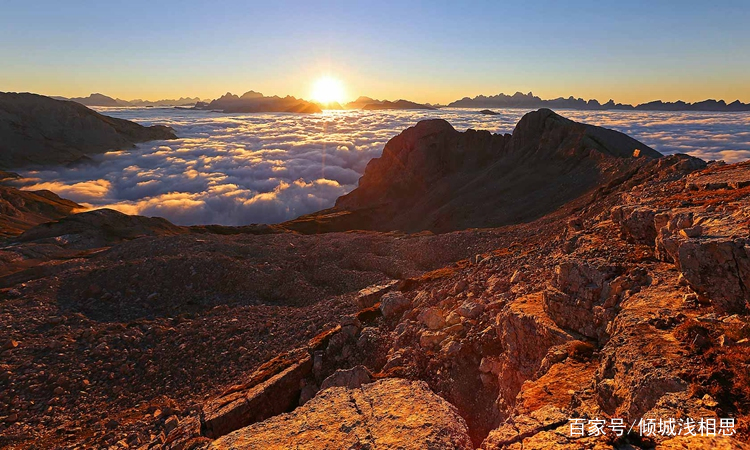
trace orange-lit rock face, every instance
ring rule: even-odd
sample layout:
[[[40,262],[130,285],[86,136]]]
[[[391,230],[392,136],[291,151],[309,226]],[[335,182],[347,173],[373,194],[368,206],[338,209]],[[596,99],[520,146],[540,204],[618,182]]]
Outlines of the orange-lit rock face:
[[[216,449],[288,448],[308,449],[331,448],[381,448],[422,449],[428,448],[473,449],[466,424],[454,407],[431,391],[425,383],[394,379],[388,379],[365,385],[360,389],[335,387],[324,390],[311,400],[291,413],[278,416],[264,422],[239,430],[213,442],[209,448]]]

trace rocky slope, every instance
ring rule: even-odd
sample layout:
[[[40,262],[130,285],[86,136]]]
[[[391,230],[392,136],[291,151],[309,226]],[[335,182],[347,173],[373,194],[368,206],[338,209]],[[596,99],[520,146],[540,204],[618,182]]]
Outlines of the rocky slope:
[[[85,159],[86,155],[130,148],[136,143],[152,140],[177,139],[172,129],[164,126],[155,126],[145,127],[130,121],[104,116],[78,103],[58,100],[34,94],[22,93],[0,93],[0,168],[14,168],[31,165],[42,165],[65,164]]]
[[[44,190],[38,191],[23,191],[10,187],[0,185],[0,238],[14,236],[34,226],[66,217],[75,211],[84,209],[80,204],[64,199],[49,191]]]
[[[616,168],[595,183],[533,220],[485,229],[470,229],[439,234],[360,231],[302,234],[284,228],[185,228],[143,218],[123,218],[112,212],[85,214],[29,231],[4,243],[5,275],[0,276],[0,384],[0,446],[11,448],[431,448],[529,449],[534,448],[748,448],[750,411],[750,289],[750,257],[747,246],[750,211],[750,164],[722,165],[681,155],[660,157],[654,153],[632,158],[633,141],[584,127],[573,140],[569,123],[545,111],[502,141],[522,140],[527,151],[561,152],[577,160],[572,166]],[[572,422],[622,419],[627,426],[620,436],[608,427],[603,436],[571,435]],[[690,421],[733,418],[734,428],[717,428],[716,436],[685,436]],[[676,419],[676,433],[638,433],[641,419]],[[438,137],[472,151],[465,136],[438,123]],[[597,162],[591,166],[578,152],[586,147]],[[451,154],[450,145],[430,147]],[[382,192],[392,193],[384,177]],[[541,138],[530,130],[548,130]]]

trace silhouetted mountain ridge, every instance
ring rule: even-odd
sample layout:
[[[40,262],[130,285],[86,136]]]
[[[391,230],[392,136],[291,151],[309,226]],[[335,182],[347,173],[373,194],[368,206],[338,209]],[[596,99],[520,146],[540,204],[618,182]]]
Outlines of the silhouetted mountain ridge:
[[[153,101],[138,99],[129,100],[117,99],[98,93],[94,93],[86,97],[80,97],[68,98],[60,96],[52,96],[57,100],[64,100],[73,101],[86,106],[103,107],[151,107],[186,106],[191,106],[200,101],[199,97],[189,98],[191,97],[182,97],[178,99],[164,99]]]
[[[634,110],[657,111],[706,111],[729,112],[750,111],[750,104],[743,103],[738,100],[728,104],[723,100],[709,100],[693,103],[688,103],[683,101],[665,102],[658,100],[633,106],[629,104],[616,103],[611,99],[603,104],[594,99],[587,100],[571,97],[544,100],[530,92],[526,94],[517,92],[510,96],[502,93],[492,96],[479,95],[473,98],[465,97],[449,104],[448,107],[477,108],[559,108],[590,110]]]
[[[345,105],[347,109],[378,110],[398,110],[421,109],[433,110],[437,108],[426,104],[422,104],[402,99],[394,101],[374,99],[366,96],[361,96]]]
[[[249,91],[240,96],[228,92],[219,98],[207,103],[203,102],[196,103],[194,109],[210,110],[221,111],[225,113],[246,113],[269,112],[310,113],[315,113],[323,111],[318,104],[291,96],[282,97],[276,96],[265,96],[259,92]]]

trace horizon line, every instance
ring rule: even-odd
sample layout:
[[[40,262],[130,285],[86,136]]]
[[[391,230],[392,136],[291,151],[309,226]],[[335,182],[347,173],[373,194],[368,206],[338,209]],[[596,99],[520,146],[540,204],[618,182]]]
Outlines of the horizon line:
[[[750,100],[746,103],[739,98],[732,100],[708,97],[702,100],[688,101],[680,99],[674,100],[666,100],[661,98],[635,103],[623,103],[616,101],[611,97],[605,101],[595,98],[586,98],[573,95],[544,98],[534,94],[532,90],[527,93],[518,90],[512,94],[501,92],[494,94],[478,94],[474,96],[466,95],[446,103],[428,101],[415,103],[444,106],[467,99],[474,100],[478,97],[484,97],[489,98],[501,96],[512,97],[520,93],[523,97],[536,97],[541,101],[564,100],[572,100],[589,102],[595,101],[602,105],[612,102],[619,105],[635,107],[656,102],[693,104],[712,101],[719,103],[723,102],[727,105],[738,102],[744,104],[750,104]],[[155,100],[142,97],[127,99],[98,92],[92,92],[85,96],[74,96],[52,95],[29,91],[16,91],[16,93],[30,93],[55,98],[64,98],[68,100],[77,99],[85,99],[95,95],[101,95],[116,101],[118,100],[126,102],[140,101],[145,102],[155,102],[171,100],[179,100],[180,98],[191,99],[197,98],[201,101],[212,101],[218,99],[227,94],[241,96],[249,92],[261,93],[265,97],[284,97],[291,96],[311,103],[322,104],[316,101],[310,100],[302,96],[298,97],[291,94],[275,94],[267,95],[253,89],[249,89],[241,93],[235,93],[228,91],[215,97],[206,98],[198,95],[182,95],[175,97],[163,96]],[[381,101],[396,101],[400,100],[415,101],[406,97],[402,97],[390,99],[362,94],[340,103],[344,104],[351,103],[363,97]],[[4,91],[9,93],[14,91]]]

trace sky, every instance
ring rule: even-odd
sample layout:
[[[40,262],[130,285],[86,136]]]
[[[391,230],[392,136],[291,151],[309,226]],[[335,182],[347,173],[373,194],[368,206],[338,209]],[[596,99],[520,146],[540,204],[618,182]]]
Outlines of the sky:
[[[636,104],[654,99],[696,101],[709,98],[750,102],[750,1],[570,1],[413,2],[209,1],[163,0],[117,2],[99,1],[0,0],[0,91],[16,91],[73,97],[98,92],[121,99],[156,99],[186,97],[215,98],[227,92],[259,91],[267,95],[291,95],[309,99],[315,80],[327,75],[341,80],[348,100],[362,95],[393,100],[403,98],[420,102],[445,103],[469,96],[532,91],[543,98],[571,96]]]

